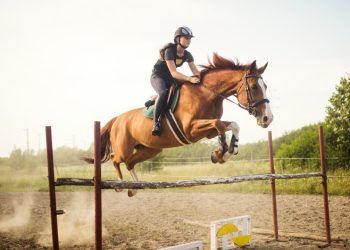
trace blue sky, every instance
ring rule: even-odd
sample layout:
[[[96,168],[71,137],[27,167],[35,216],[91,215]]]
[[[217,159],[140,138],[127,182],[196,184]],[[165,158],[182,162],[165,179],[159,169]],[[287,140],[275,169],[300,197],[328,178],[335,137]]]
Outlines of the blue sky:
[[[231,104],[225,102],[224,119],[237,121],[241,128],[240,143],[252,142],[266,138],[268,130],[272,130],[275,137],[294,129],[324,120],[325,107],[340,78],[348,76],[350,69],[350,16],[350,2],[346,1],[182,1],[105,1],[32,1],[0,0],[0,79],[1,89],[0,100],[1,126],[0,156],[7,156],[15,147],[26,149],[26,134],[25,129],[29,129],[30,147],[35,150],[44,148],[44,126],[49,125],[53,127],[54,147],[65,145],[87,148],[93,137],[93,121],[99,120],[104,124],[112,117],[133,108],[140,107],[154,92],[149,83],[151,70],[158,56],[158,49],[165,43],[171,41],[176,27],[184,25],[190,27],[195,35],[189,50],[193,54],[196,64],[205,64],[214,51],[230,59],[236,58],[243,63],[257,60],[258,65],[269,64],[263,76],[268,86],[268,94],[275,120],[267,130],[258,127],[254,119]],[[185,64],[179,71],[190,74]]]

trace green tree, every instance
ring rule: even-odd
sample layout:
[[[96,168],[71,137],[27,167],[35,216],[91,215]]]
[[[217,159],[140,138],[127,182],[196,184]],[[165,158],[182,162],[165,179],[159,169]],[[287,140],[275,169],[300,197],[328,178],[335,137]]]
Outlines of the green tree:
[[[268,159],[269,155],[268,148],[268,143],[265,139],[265,141],[260,141],[253,143],[246,143],[248,144],[239,145],[238,150],[238,155],[233,158],[236,160],[248,160],[255,159],[253,160],[260,159]]]
[[[328,128],[330,134],[328,138],[330,145],[332,145],[332,156],[347,158],[350,156],[350,76],[347,78],[341,78],[340,83],[336,87],[336,89],[329,101],[330,105],[326,107],[326,124]],[[349,167],[349,160],[342,163]]]
[[[7,157],[0,157],[0,166],[8,166],[9,164],[9,158]]]
[[[77,148],[72,148],[65,146],[61,146],[63,147],[58,147],[58,148],[54,150],[54,155],[55,163],[61,166],[74,165],[78,165],[82,164],[82,160],[80,160],[80,157],[87,154],[85,151]]]
[[[279,139],[280,146],[278,151],[276,151],[275,158],[299,158],[292,161],[287,161],[282,165],[287,166],[290,165],[294,167],[298,166],[303,167],[319,167],[319,161],[310,161],[306,158],[319,158],[319,150],[318,137],[317,130],[318,124],[315,125],[309,125],[297,130],[295,130],[284,136]]]
[[[198,159],[202,158],[204,162],[205,160],[209,159],[212,151],[218,147],[214,144],[209,141],[205,142],[200,142],[188,145],[181,147],[166,149],[165,148],[159,156],[166,161],[170,160],[176,162],[174,161],[183,162],[191,162],[195,160],[200,160]]]
[[[19,170],[24,168],[24,162],[25,158],[23,153],[22,153],[21,149],[14,149],[11,153],[9,159],[9,163],[12,168],[16,170]]]

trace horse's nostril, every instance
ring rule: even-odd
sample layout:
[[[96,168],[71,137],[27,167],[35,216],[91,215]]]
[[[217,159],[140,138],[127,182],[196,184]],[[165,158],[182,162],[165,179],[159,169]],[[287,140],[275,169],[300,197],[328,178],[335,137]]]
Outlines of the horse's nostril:
[[[267,122],[268,121],[268,117],[266,116],[263,117],[263,122]]]

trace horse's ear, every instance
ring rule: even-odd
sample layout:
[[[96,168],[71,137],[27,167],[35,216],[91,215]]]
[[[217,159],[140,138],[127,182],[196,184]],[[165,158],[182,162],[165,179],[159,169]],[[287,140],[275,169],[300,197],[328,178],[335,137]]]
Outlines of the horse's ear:
[[[263,74],[268,64],[268,61],[266,64],[258,69],[258,72],[260,75]]]
[[[251,63],[249,71],[252,72],[256,71],[257,69],[256,64],[256,60],[255,60]]]

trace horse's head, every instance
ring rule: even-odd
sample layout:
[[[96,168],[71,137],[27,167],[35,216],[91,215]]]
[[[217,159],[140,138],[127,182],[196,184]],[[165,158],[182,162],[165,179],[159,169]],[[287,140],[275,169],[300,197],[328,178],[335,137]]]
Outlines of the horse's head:
[[[267,63],[263,66],[261,68],[257,68],[255,60],[250,66],[243,76],[240,84],[236,92],[236,95],[239,102],[248,112],[256,117],[258,125],[266,129],[272,121],[273,117],[267,97],[266,92],[267,87],[261,76],[267,67]]]
[[[257,68],[255,61],[248,65],[243,65],[238,62],[235,62],[222,57],[215,53],[214,53],[212,62],[209,61],[209,65],[200,65],[205,69],[201,71],[201,77],[204,83],[203,87],[210,89],[215,99],[218,96],[225,98],[233,94],[237,97],[240,106],[256,117],[258,125],[264,128],[268,127],[272,121],[273,117],[266,94],[266,89],[267,87],[261,76],[267,67],[267,62],[262,68]]]

